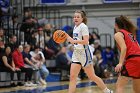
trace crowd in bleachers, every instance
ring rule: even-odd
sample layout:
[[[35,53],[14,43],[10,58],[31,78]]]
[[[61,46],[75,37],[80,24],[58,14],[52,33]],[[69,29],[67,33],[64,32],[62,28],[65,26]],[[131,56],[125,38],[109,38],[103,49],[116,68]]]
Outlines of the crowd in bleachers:
[[[19,25],[18,21],[19,19],[18,15],[13,15],[8,18],[9,20],[10,18],[9,23],[5,25],[1,18],[0,37],[0,72],[3,71],[10,72],[11,74],[11,86],[16,86],[13,80],[13,76],[15,72],[17,73],[18,81],[17,85],[23,85],[23,83],[21,79],[20,80],[21,74],[23,71],[25,74],[24,86],[36,86],[36,84],[46,85],[46,78],[49,74],[50,73],[45,64],[46,60],[56,60],[56,68],[58,68],[62,70],[67,70],[69,75],[70,66],[73,50],[73,46],[67,42],[63,44],[58,44],[53,41],[52,37],[53,33],[56,29],[54,25],[49,23],[47,19],[39,20],[37,18],[33,17],[31,9],[27,9],[24,14],[24,16],[21,24]],[[90,38],[89,40],[90,48],[93,54],[94,54],[93,59],[94,64],[95,72],[99,77],[107,77],[115,75],[114,72],[114,68],[116,64],[115,57],[113,50],[110,46],[103,49],[100,43],[100,37],[97,33],[93,32],[94,33],[90,33]],[[68,26],[65,26],[62,30],[66,31],[71,37],[72,35],[72,27]],[[87,77],[86,76],[82,70],[81,71],[79,78],[83,79]],[[36,78],[33,82],[32,77]]]

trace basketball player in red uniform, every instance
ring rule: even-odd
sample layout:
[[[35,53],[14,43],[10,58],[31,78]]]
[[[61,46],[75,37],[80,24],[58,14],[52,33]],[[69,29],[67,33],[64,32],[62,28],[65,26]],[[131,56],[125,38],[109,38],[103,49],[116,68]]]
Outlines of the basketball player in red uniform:
[[[117,42],[119,50],[120,50],[120,54],[119,63],[115,68],[116,73],[117,72],[120,72],[120,74],[117,81],[116,88],[116,93],[123,93],[125,85],[128,83],[129,77],[131,77],[133,81],[133,89],[135,93],[140,93],[140,86],[139,88],[140,84],[140,47],[136,39],[136,31],[137,29],[132,23],[126,16],[121,16],[116,18],[115,19],[115,28],[116,32],[114,36],[116,42]]]

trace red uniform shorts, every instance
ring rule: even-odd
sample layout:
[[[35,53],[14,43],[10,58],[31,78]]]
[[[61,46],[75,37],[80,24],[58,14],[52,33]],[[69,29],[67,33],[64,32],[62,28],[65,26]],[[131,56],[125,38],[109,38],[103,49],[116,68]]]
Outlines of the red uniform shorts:
[[[121,73],[122,76],[124,76],[136,78],[140,78],[140,56],[138,57],[132,57],[126,60],[122,70]]]

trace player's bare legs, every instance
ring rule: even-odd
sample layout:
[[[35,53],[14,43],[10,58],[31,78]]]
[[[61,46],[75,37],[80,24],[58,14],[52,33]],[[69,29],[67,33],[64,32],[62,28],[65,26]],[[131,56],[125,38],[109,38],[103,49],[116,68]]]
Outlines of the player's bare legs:
[[[119,76],[116,84],[116,93],[124,93],[124,89],[126,88],[124,88],[128,82],[129,78],[124,76]]]
[[[75,93],[76,87],[77,78],[81,68],[81,65],[73,63],[71,64],[70,75],[70,80],[68,93]]]
[[[96,83],[98,87],[102,89],[103,91],[106,87],[106,86],[102,80],[102,79],[95,75],[94,68],[93,70],[93,65],[90,65],[88,66],[84,68],[83,68],[89,79]]]
[[[133,79],[133,87],[134,93],[140,93],[140,79]]]

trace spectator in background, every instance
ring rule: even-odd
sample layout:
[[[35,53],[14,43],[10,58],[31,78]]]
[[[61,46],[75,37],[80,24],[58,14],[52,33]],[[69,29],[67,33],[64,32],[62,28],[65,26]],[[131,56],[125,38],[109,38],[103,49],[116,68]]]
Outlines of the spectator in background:
[[[31,36],[30,36],[35,28],[37,28],[36,25],[37,25],[37,21],[32,15],[32,11],[29,9],[28,8],[25,12],[24,18],[23,19],[23,23],[20,28],[20,31],[24,32],[24,37],[25,43],[26,41],[29,45],[31,42]]]
[[[56,55],[59,51],[61,47],[60,44],[56,43],[53,39],[52,36],[49,41],[48,41],[46,45],[48,48],[53,50]]]
[[[66,52],[66,47],[62,47],[59,53],[57,54],[56,59],[56,64],[58,68],[63,69],[69,71],[70,70],[70,66],[71,62],[67,59]]]
[[[41,55],[41,53],[37,53],[39,54],[35,54],[37,55],[31,58],[31,59],[33,63],[36,67],[36,69],[37,67],[39,71],[37,73],[36,79],[36,83],[43,85],[46,85],[47,84],[45,80],[42,78],[41,74],[43,73],[41,69],[42,69],[42,65],[44,64],[43,59]]]
[[[32,75],[33,73],[33,69],[31,68],[26,67],[24,63],[24,60],[22,55],[23,47],[24,46],[20,45],[18,46],[17,47],[14,51],[12,55],[14,63],[15,63],[15,67],[22,72],[25,72],[25,86],[30,86],[28,87],[33,86],[37,86],[31,82]]]
[[[17,39],[16,35],[12,35],[9,37],[9,41],[7,45],[10,47],[12,52],[14,51],[17,45]]]
[[[97,33],[93,32],[92,31],[92,36],[94,40],[100,40],[100,37]]]
[[[49,72],[47,68],[46,69],[45,61],[46,61],[43,53],[42,52],[41,50],[40,52],[40,47],[39,46],[35,46],[34,51],[31,51],[30,53],[32,57],[34,57],[38,55],[39,54],[40,54],[42,59],[41,58],[42,64],[40,70],[41,76],[44,82],[47,82],[45,80],[46,78],[49,74]]]
[[[51,49],[46,46],[45,45],[45,49],[43,51],[45,58],[46,59],[53,59],[55,55],[56,55],[54,50]]]
[[[97,50],[98,52],[98,49],[101,53],[102,52],[102,48],[100,42],[100,40],[95,40],[94,42],[94,46],[95,50],[94,53],[95,55]]]
[[[95,72],[95,74],[100,77],[104,77],[104,71],[101,66],[101,64],[103,60],[101,55],[101,51],[97,50],[93,57],[94,66]]]
[[[38,30],[39,32],[37,33],[40,33],[36,35],[36,42],[37,40],[36,44],[38,47],[39,45],[42,50],[46,59],[51,59],[54,55],[55,54],[54,51],[46,46],[45,45],[45,41],[43,29],[41,26]]]
[[[89,36],[89,44],[94,44],[95,39],[96,40],[100,40],[100,38],[98,34],[94,32],[92,33],[90,33]]]
[[[36,45],[37,40],[36,39],[37,34],[38,36],[38,31],[33,31],[31,37],[31,41],[30,45],[31,47],[31,51],[35,49],[34,48]]]
[[[92,44],[94,44],[94,38],[93,38],[91,33],[89,33],[89,42],[90,46]]]
[[[45,41],[43,29],[44,28],[40,27],[38,29],[38,33],[35,38],[36,38],[36,45],[39,46],[40,46],[40,48],[44,49],[45,45]]]
[[[9,34],[13,35],[12,34],[18,35],[16,34],[18,34],[17,30],[18,22],[18,15],[14,14],[9,22],[9,25],[10,29]],[[12,32],[11,33],[11,31],[12,31]]]
[[[102,56],[103,60],[102,65],[104,65],[105,68],[109,70],[109,71],[113,73],[114,68],[113,67],[115,63],[114,57],[114,53],[111,47],[106,47],[102,52]]]
[[[53,28],[52,24],[46,23],[48,24],[44,24],[43,30],[44,28],[45,38],[46,42],[49,40],[52,35],[53,31],[52,33],[53,29]]]
[[[7,47],[6,45],[4,53],[1,55],[0,60],[1,64],[0,62],[0,71],[5,71],[10,73],[11,83],[11,87],[15,87],[16,85],[14,81],[13,82],[14,78],[14,73],[17,71],[19,71],[19,69],[15,67],[15,66],[11,53],[11,49],[8,45]],[[18,83],[16,84],[21,85],[22,85],[22,84],[19,77],[20,77],[18,73],[17,76],[18,74],[17,78],[18,76]]]
[[[6,43],[5,39],[4,32],[3,28],[0,28],[0,54],[2,54],[4,50],[5,46],[5,41]]]
[[[30,52],[30,45],[24,45],[24,49],[22,53],[24,61],[26,67],[31,68],[34,70],[33,77],[34,75],[33,79],[34,77],[34,83],[39,84],[40,84],[38,80],[38,79],[40,75],[38,77],[39,71],[38,73],[39,67],[33,63],[36,62],[32,60],[32,57],[29,52]]]
[[[33,69],[37,69],[37,68],[33,63],[31,60],[31,56],[29,52],[30,52],[30,46],[28,45],[24,45],[24,48],[22,53],[25,66]]]

